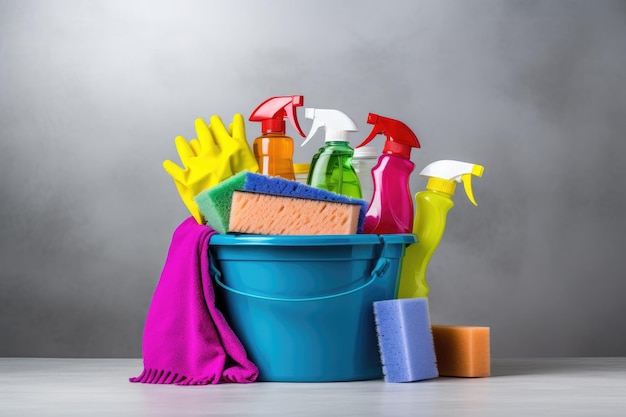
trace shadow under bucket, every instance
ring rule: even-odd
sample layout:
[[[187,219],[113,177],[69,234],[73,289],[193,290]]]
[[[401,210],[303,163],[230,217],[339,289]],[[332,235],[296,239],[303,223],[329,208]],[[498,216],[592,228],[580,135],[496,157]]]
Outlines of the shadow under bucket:
[[[212,273],[220,308],[245,347],[250,358],[259,367],[259,381],[324,382],[374,379],[382,377],[382,366],[380,362],[372,304],[376,301],[395,298],[397,293],[401,259],[406,245],[416,242],[413,234],[381,235],[359,234],[355,235],[288,236],[234,235],[215,235],[210,242]]]

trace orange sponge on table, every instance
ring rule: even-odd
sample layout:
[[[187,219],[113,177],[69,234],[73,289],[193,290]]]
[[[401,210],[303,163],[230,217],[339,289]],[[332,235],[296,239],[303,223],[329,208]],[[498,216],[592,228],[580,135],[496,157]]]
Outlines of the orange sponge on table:
[[[485,377],[490,376],[490,327],[442,325],[431,325],[438,368],[440,376],[461,377]]]
[[[303,198],[244,191],[235,191],[233,195],[229,223],[229,232],[241,233],[277,235],[309,235],[332,234],[356,234],[361,205]]]

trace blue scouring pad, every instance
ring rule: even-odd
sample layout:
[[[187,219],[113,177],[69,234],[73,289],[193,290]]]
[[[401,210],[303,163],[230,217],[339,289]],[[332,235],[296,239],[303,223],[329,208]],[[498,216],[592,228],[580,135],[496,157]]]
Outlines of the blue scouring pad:
[[[439,377],[436,361],[433,338],[431,331],[427,298],[408,298],[402,299],[385,300],[374,302],[374,309],[375,319],[384,377],[386,382],[410,382]]]
[[[243,191],[250,191],[262,193],[293,197],[297,197],[351,204],[358,204],[361,206],[357,226],[357,232],[360,233],[363,229],[365,219],[365,215],[368,207],[368,202],[360,199],[355,199],[326,190],[305,185],[295,181],[288,180],[278,177],[271,177],[264,175],[251,173],[247,173],[243,187]]]

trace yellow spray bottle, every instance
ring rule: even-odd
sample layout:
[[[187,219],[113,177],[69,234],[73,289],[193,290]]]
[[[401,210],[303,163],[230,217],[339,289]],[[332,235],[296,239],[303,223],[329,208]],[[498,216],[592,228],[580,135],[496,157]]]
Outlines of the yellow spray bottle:
[[[441,160],[429,164],[419,174],[428,178],[426,190],[416,193],[416,212],[412,232],[416,235],[418,242],[407,247],[403,259],[398,294],[398,298],[428,297],[429,287],[426,280],[426,271],[431,258],[441,240],[445,229],[447,214],[454,205],[452,198],[454,194],[457,182],[463,182],[466,195],[473,204],[477,205],[473,195],[471,180],[472,176],[482,177],[484,166],[475,164],[451,160]]]

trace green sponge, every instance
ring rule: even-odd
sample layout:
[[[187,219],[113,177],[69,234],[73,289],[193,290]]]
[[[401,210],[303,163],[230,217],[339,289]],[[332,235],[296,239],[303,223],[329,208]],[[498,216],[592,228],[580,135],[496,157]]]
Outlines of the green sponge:
[[[211,227],[219,233],[224,235],[228,231],[233,191],[244,189],[243,188],[248,171],[241,171],[233,176],[202,192],[195,197],[195,201],[201,213],[205,219],[207,225]]]

